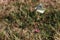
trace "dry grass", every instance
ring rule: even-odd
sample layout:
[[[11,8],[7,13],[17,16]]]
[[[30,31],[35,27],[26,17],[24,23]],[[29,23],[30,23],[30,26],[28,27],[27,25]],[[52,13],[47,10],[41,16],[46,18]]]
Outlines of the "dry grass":
[[[0,0],[0,40],[60,40],[60,1],[59,3],[60,0],[44,0],[46,1],[42,0],[4,0],[6,1]],[[36,13],[38,12],[34,11],[36,9],[34,9],[36,5],[40,4],[38,3],[42,3],[47,10],[46,11],[44,14]],[[36,30],[37,28],[37,32]]]

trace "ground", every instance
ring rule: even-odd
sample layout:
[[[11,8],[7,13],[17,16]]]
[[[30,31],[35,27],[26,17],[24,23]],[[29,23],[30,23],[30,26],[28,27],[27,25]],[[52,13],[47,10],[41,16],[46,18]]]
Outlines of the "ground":
[[[0,40],[60,40],[60,1],[59,3],[60,0],[0,0]],[[38,12],[34,11],[36,6],[39,4],[41,3],[45,6],[43,7],[47,9],[46,10],[45,13],[42,14]]]

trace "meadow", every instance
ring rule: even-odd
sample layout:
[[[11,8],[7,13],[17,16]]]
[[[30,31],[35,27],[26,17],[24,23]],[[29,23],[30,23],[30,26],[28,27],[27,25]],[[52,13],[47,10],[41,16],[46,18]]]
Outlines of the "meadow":
[[[0,0],[0,40],[60,40],[60,0]],[[39,4],[42,3],[43,4],[45,9],[47,10],[42,14],[38,12],[34,11],[36,6]]]

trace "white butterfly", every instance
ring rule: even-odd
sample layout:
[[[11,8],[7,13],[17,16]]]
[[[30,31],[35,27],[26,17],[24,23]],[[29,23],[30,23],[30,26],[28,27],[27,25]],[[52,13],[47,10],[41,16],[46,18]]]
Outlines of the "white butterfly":
[[[42,4],[39,4],[36,8],[35,6],[36,11],[40,13],[44,13],[45,11],[45,9],[44,9]]]

